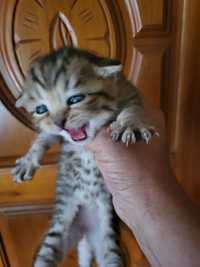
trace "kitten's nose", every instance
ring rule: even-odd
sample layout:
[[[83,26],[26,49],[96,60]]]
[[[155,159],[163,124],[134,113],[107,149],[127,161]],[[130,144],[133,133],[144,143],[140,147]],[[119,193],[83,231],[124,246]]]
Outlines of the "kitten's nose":
[[[54,120],[54,123],[61,128],[64,128],[66,121],[66,119],[61,119],[59,120]]]
[[[64,128],[64,126],[65,126],[68,114],[69,113],[65,110],[63,110],[61,111],[56,113],[53,119],[54,123],[58,126],[62,128]]]

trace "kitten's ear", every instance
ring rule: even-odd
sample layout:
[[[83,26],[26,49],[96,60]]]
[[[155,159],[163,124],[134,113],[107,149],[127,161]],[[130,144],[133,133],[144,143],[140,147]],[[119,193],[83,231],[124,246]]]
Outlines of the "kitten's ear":
[[[24,106],[27,99],[27,96],[24,94],[22,94],[17,100],[15,104],[16,107],[19,108]]]
[[[116,65],[112,65],[104,66],[95,66],[95,70],[98,75],[104,77],[109,77],[114,76],[121,72],[122,70],[122,65],[120,64]]]

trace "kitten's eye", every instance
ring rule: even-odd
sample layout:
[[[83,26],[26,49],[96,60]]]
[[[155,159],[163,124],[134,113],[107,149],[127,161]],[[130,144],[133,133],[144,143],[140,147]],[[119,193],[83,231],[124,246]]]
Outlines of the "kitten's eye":
[[[48,112],[48,110],[47,106],[43,104],[44,105],[37,106],[36,109],[36,113],[39,114],[43,114],[47,112]]]
[[[69,98],[68,97],[67,103],[68,105],[72,105],[82,101],[85,97],[85,95],[81,94],[79,95],[75,95]]]

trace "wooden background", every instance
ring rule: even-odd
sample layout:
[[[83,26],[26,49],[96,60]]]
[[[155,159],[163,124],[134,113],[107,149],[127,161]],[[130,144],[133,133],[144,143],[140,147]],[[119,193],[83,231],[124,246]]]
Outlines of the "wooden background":
[[[199,101],[200,97],[199,78],[200,55],[199,51],[200,43],[200,35],[198,34],[200,2],[197,0],[53,0],[0,0],[0,7],[0,210],[3,214],[0,221],[0,266],[25,267],[31,266],[31,258],[50,217],[55,188],[56,158],[56,148],[52,149],[45,159],[45,163],[32,182],[17,185],[13,183],[10,174],[10,170],[14,163],[16,158],[24,154],[34,136],[34,132],[30,128],[30,120],[23,110],[17,110],[14,105],[16,99],[21,93],[24,78],[29,64],[36,57],[65,45],[72,45],[87,49],[101,55],[120,59],[123,63],[126,76],[132,81],[155,106],[159,107],[164,111],[166,120],[172,164],[177,178],[188,194],[196,203],[200,203],[200,170],[199,166],[200,152],[200,125],[199,121],[200,113]],[[122,225],[123,236],[122,241],[128,267],[144,267],[149,266],[134,238],[126,227]],[[76,256],[72,253],[68,259],[68,266],[76,266]]]

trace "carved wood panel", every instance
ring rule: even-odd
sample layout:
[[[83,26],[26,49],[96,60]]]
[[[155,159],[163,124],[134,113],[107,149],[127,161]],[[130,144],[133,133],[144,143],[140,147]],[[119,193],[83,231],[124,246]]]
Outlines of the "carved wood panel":
[[[170,118],[173,122],[172,141],[172,148],[174,159],[174,165],[177,177],[185,190],[193,200],[195,202],[200,205],[200,142],[200,125],[199,121],[200,115],[200,107],[199,103],[200,95],[200,51],[199,53],[200,41],[199,29],[200,19],[199,13],[200,5],[200,1],[197,0],[191,1],[184,0],[177,3],[177,7],[179,11],[178,16],[178,24],[175,47],[176,53],[173,61],[173,77],[172,84],[177,90],[173,95],[173,105],[170,114]]]
[[[27,214],[17,217],[8,217],[12,228],[11,235],[15,237],[15,243],[25,247],[27,242],[28,232],[20,237],[20,230],[29,226],[34,227],[34,223],[37,219],[34,215],[28,214],[27,210],[31,213],[41,212],[41,221],[47,217],[46,213],[49,203],[52,203],[54,197],[56,168],[52,163],[55,150],[48,155],[45,166],[38,172],[34,180],[29,183],[19,185],[13,184],[10,175],[10,168],[16,158],[25,152],[34,134],[27,126],[32,127],[29,118],[24,111],[15,109],[14,102],[23,90],[23,81],[30,62],[39,56],[64,45],[71,45],[90,50],[98,54],[120,59],[124,66],[124,71],[128,78],[157,106],[163,106],[164,96],[168,94],[168,65],[165,59],[171,48],[171,34],[170,27],[171,11],[171,1],[165,0],[155,0],[149,1],[139,0],[29,0],[0,0],[0,100],[0,138],[2,142],[0,152],[0,210],[6,212],[24,212]],[[123,244],[128,266],[144,267],[149,266],[136,242],[125,227],[122,227],[123,237]],[[38,237],[42,233],[44,224],[38,219]],[[20,266],[25,267],[29,259],[22,256]],[[71,267],[75,264],[74,258],[71,258]],[[38,243],[37,237],[33,242]]]

